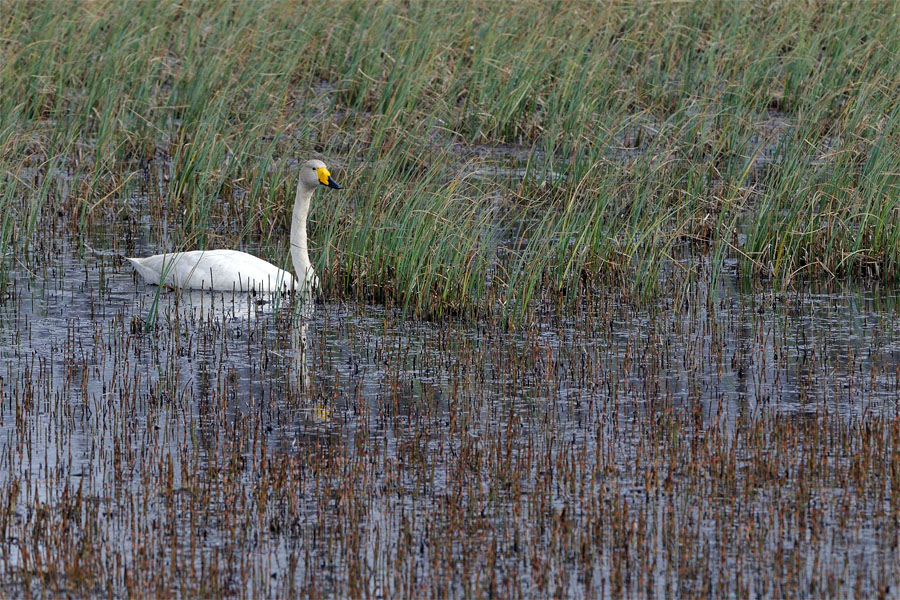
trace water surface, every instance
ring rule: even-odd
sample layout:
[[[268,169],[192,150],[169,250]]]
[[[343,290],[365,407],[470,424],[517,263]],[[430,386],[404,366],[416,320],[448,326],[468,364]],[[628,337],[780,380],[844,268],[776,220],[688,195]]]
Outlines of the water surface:
[[[164,292],[143,284],[117,257],[78,254],[66,245],[44,270],[14,269],[10,296],[0,307],[0,486],[3,583],[8,594],[168,594],[466,597],[475,595],[596,597],[696,595],[776,598],[787,588],[803,595],[897,594],[900,467],[898,297],[895,290],[861,288],[779,294],[742,291],[729,281],[713,294],[700,287],[687,303],[632,304],[614,293],[599,294],[565,317],[551,314],[516,332],[481,323],[411,321],[393,309],[320,299],[312,312],[246,295]]]

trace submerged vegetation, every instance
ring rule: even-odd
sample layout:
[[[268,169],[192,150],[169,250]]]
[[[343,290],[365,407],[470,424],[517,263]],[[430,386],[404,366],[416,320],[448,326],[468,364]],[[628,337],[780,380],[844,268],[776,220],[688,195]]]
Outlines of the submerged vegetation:
[[[4,264],[28,259],[30,233],[58,217],[87,239],[98,216],[125,222],[146,201],[153,219],[152,244],[172,249],[261,241],[283,256],[296,159],[315,154],[328,158],[348,184],[346,196],[318,203],[312,212],[314,257],[328,293],[395,302],[423,315],[449,312],[524,314],[538,297],[573,300],[599,285],[623,285],[643,295],[669,287],[666,264],[679,257],[709,255],[703,267],[715,278],[725,258],[736,258],[747,277],[786,285],[800,277],[900,277],[896,179],[900,161],[896,91],[900,86],[900,23],[893,3],[640,3],[516,3],[513,11],[494,4],[332,2],[326,11],[319,5],[288,1],[250,3],[5,3],[0,23],[0,165]],[[678,285],[703,273],[693,262],[676,269]]]

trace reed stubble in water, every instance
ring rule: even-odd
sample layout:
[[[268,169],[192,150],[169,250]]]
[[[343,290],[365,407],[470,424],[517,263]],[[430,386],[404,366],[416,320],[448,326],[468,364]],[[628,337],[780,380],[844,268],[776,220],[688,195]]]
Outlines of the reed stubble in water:
[[[22,288],[2,309],[4,343],[0,424],[1,582],[7,594],[57,594],[473,597],[478,596],[748,596],[780,593],[827,596],[891,594],[897,573],[898,365],[879,341],[899,331],[896,299],[841,293],[757,297],[726,289],[718,300],[677,311],[667,304],[641,308],[615,294],[604,295],[566,318],[515,333],[458,321],[441,325],[411,322],[382,309],[331,303],[320,306],[305,332],[305,358],[297,358],[290,311],[271,312],[256,303],[232,304],[223,295],[163,296],[156,328],[149,335],[128,316],[149,306],[153,294],[132,290],[132,274],[107,272],[94,262],[83,275]],[[311,365],[306,388],[291,383],[300,359]],[[80,286],[96,290],[91,296],[72,292]]]

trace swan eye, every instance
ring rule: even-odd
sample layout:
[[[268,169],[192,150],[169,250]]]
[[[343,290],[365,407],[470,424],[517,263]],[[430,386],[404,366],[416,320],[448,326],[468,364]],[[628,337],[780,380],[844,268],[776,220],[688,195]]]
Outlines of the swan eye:
[[[315,169],[319,180],[322,185],[329,185],[329,179],[330,173],[327,168],[323,168]]]

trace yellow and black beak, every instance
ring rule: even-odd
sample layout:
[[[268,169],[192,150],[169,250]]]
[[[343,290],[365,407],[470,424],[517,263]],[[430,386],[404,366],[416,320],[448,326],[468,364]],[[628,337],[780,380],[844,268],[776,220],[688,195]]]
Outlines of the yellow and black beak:
[[[320,184],[321,184],[334,189],[342,189],[342,186],[339,185],[331,178],[330,173],[326,168],[321,168],[316,170]]]

